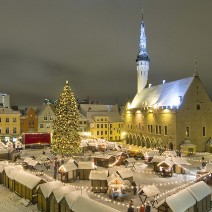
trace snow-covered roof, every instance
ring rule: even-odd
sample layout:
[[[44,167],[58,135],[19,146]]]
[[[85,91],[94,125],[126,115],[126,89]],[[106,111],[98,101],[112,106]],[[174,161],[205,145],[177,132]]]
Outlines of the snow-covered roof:
[[[132,170],[126,169],[122,169],[117,171],[119,175],[120,175],[122,179],[124,179],[128,178],[133,177],[133,173]]]
[[[155,157],[154,155],[151,161],[152,162],[156,162],[157,163],[161,162],[165,160],[165,156],[160,156],[156,155]]]
[[[101,170],[91,170],[89,178],[91,180],[107,180],[108,175],[108,171],[104,170],[99,171]]]
[[[2,173],[4,169],[4,167],[7,167],[8,165],[8,161],[0,161],[0,173]]]
[[[147,186],[146,186],[142,188],[138,191],[138,195],[139,194],[143,191],[144,194],[148,197],[152,197],[160,193],[159,189],[154,185],[149,185]]]
[[[59,171],[64,170],[62,171],[67,172],[72,171],[77,169],[77,167],[75,163],[73,161],[72,163],[68,163],[64,164],[59,167]]]
[[[124,184],[124,182],[122,178],[116,173],[111,174],[110,177],[109,175],[107,179],[108,185],[114,184],[118,184],[116,185],[120,184]]]
[[[192,185],[187,188],[191,193],[197,201],[199,201],[203,199],[205,197],[211,194],[212,192],[211,188],[204,182],[202,181],[200,181]]]
[[[72,191],[75,191],[75,188],[73,187],[68,186],[64,186],[62,187],[58,187],[60,188],[53,189],[53,194],[57,202],[58,204],[64,196],[66,194]]]
[[[152,107],[155,106],[179,106],[185,95],[194,78],[195,77],[188,77],[190,78],[186,78],[179,80],[158,85],[143,89],[142,92],[136,94],[130,106],[130,108]]]
[[[187,147],[191,147],[189,146],[195,147],[196,145],[191,142],[191,141],[187,139],[188,140],[186,140],[179,146],[184,147],[184,146]]]
[[[187,162],[186,158],[180,157],[173,157],[172,160],[174,164],[181,165],[191,165]]]
[[[78,164],[78,169],[94,169],[95,167],[94,162],[88,161],[79,161]]]
[[[24,171],[19,171],[17,175],[14,176],[14,180],[27,187],[31,189],[35,188],[40,182],[42,179],[39,177]]]
[[[54,189],[61,187],[62,187],[62,183],[58,181],[51,181],[53,182],[43,183],[45,184],[40,184],[39,186],[45,198],[48,198]]]
[[[165,160],[164,160],[159,163],[158,162],[158,166],[160,166],[164,164],[165,164],[170,167],[174,166],[173,165],[173,163],[171,159],[169,158],[165,158]]]
[[[166,151],[161,154],[163,155],[175,157],[177,156],[177,155],[176,151]]]
[[[184,189],[172,195],[167,197],[165,201],[169,206],[173,212],[183,212],[187,210],[189,208],[196,204],[196,200],[195,199],[190,193],[187,189]],[[159,202],[158,206],[160,204]]]
[[[38,164],[38,161],[33,159],[34,158],[29,157],[27,157],[24,159],[25,160],[23,161],[29,165],[34,166]]]
[[[96,158],[106,159],[110,159],[112,156],[113,155],[103,154],[105,155],[102,154],[100,155],[95,155]]]
[[[86,190],[84,188],[83,190],[79,190],[68,193],[64,195],[64,196],[69,207],[71,209],[74,203],[79,196],[84,196],[85,198],[89,198],[89,197]]]
[[[80,104],[80,108],[83,114],[85,114],[85,113],[90,111],[91,112],[109,112],[116,111],[114,112],[118,111],[118,106],[116,105],[109,105],[93,104]]]
[[[157,155],[160,155],[158,150],[149,151],[147,150],[144,154],[145,157],[153,157]]]
[[[78,197],[74,203],[71,209],[72,211],[77,212],[84,212],[82,211],[91,212],[118,212],[118,210],[112,208],[104,204],[98,202],[94,200],[87,198],[83,196],[78,196]]]
[[[10,179],[9,175],[10,177],[10,172],[13,170],[19,171],[24,169],[23,168],[21,165],[16,165],[18,166],[5,166],[4,169],[6,174]]]

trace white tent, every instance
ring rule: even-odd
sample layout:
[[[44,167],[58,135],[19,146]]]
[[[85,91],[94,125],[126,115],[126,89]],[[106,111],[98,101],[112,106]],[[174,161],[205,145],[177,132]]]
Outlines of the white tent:
[[[48,198],[54,189],[58,188],[62,186],[62,183],[58,181],[51,181],[53,182],[43,183],[45,184],[40,184],[38,188],[40,188],[45,198]]]
[[[75,191],[75,188],[74,187],[66,186],[62,186],[64,187],[60,187],[53,190],[53,194],[57,202],[58,204],[64,196],[66,194],[72,191]]]
[[[74,203],[71,209],[72,211],[77,212],[84,212],[82,211],[91,212],[119,212],[119,211],[108,206],[104,204],[98,202],[94,200],[87,198],[83,196],[79,196]]]

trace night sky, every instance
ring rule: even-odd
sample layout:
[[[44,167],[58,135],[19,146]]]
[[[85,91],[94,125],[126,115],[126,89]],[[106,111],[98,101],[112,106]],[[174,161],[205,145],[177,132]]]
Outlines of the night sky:
[[[137,88],[136,73],[136,59],[138,52],[138,46],[141,17],[141,12],[143,7],[147,39],[147,49],[150,59],[149,82],[154,85],[161,84],[162,80],[171,81],[192,76],[194,72],[195,56],[198,60],[198,71],[201,79],[211,98],[212,96],[212,86],[211,79],[212,61],[211,57],[212,47],[212,0],[179,0],[175,1],[165,0],[0,0],[0,92],[10,94],[12,105],[41,105],[44,99],[57,99],[63,88],[67,79],[75,95],[82,99],[89,97],[96,102],[107,104],[125,104],[128,98],[132,99],[136,93]]]

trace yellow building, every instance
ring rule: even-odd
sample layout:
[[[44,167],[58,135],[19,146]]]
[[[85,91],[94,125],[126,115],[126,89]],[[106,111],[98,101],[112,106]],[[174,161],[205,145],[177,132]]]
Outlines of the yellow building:
[[[139,47],[139,53],[137,59],[137,92],[132,101],[127,104],[124,111],[125,127],[127,133],[126,142],[132,144],[136,144],[140,146],[146,146],[147,148],[164,147],[173,150],[178,150],[190,152],[201,151],[206,151],[206,145],[212,136],[212,103],[199,77],[196,63],[194,76],[170,82],[164,82],[161,84],[154,86],[148,85],[149,59],[146,49],[146,40],[144,23],[142,19]]]
[[[107,139],[105,140],[115,141],[119,141],[123,139],[122,134],[124,126],[124,123],[120,116],[119,110],[117,105],[106,105],[86,104],[81,104],[80,107],[80,113],[84,115],[88,121],[88,133],[92,136],[96,138]]]
[[[11,141],[15,141],[20,135],[20,115],[21,115],[19,111],[15,111],[11,109],[5,108],[0,108],[0,136],[2,141],[6,142],[10,140]]]

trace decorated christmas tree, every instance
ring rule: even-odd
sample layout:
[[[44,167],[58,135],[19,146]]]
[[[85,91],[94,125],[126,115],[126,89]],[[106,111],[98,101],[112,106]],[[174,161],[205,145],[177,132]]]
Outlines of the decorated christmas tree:
[[[54,154],[58,154],[70,156],[80,152],[80,137],[77,131],[78,131],[79,125],[79,113],[75,97],[68,83],[68,81],[66,81],[66,83],[62,92],[59,99],[56,104],[55,113],[56,117],[53,123],[53,139],[51,147]]]

